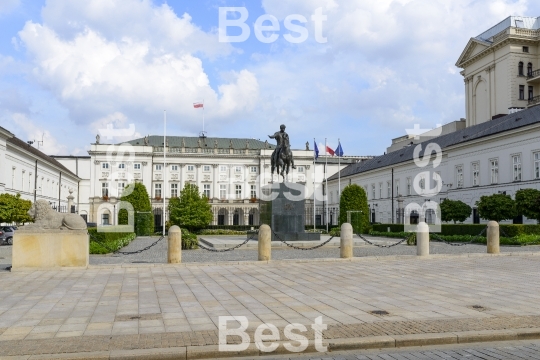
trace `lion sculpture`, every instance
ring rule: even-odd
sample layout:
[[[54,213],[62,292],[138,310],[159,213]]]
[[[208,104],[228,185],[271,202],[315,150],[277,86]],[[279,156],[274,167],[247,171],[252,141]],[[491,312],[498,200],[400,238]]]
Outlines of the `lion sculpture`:
[[[28,212],[28,214],[34,218],[34,222],[23,227],[27,229],[41,229],[62,230],[66,229],[71,230],[87,230],[87,225],[85,221],[80,215],[72,213],[60,213],[53,210],[47,201],[43,200],[37,200]]]

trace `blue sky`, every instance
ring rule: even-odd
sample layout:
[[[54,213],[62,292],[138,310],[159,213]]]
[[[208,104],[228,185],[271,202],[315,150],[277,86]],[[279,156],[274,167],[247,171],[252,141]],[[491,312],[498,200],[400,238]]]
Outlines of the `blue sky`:
[[[328,142],[334,148],[340,138],[346,155],[381,155],[393,139],[417,124],[426,129],[464,117],[463,79],[454,64],[469,39],[510,15],[539,16],[540,3],[523,0],[381,0],[377,1],[353,0],[202,0],[198,1],[104,0],[71,1],[63,0],[32,1],[28,0],[3,0],[0,4],[0,124],[24,140],[44,140],[44,151],[50,154],[69,154],[84,155],[98,132],[110,124],[120,129],[135,123],[136,132],[133,137],[162,133],[163,109],[168,110],[168,134],[194,136],[202,129],[202,112],[191,107],[193,102],[205,100],[206,129],[209,136],[258,138],[263,140],[285,122],[294,148],[303,148],[306,141]],[[252,32],[247,41],[240,43],[219,43],[219,7],[246,7],[249,13],[248,23]],[[280,22],[279,40],[270,44],[259,42],[254,33],[254,22],[263,14],[274,15]],[[284,40],[283,19],[294,14],[305,16],[309,35],[305,42],[294,44]],[[328,19],[322,24],[327,43],[317,43],[311,15],[319,8]]]

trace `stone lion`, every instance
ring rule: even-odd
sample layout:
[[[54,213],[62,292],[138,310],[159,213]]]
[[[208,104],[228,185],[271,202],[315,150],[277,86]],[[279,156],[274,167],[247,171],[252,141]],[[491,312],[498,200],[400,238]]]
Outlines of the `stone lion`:
[[[43,200],[37,200],[28,212],[28,214],[34,218],[34,223],[23,226],[28,229],[47,229],[58,230],[62,229],[75,230],[87,230],[87,225],[85,221],[80,215],[71,213],[60,213],[53,210],[47,201]]]

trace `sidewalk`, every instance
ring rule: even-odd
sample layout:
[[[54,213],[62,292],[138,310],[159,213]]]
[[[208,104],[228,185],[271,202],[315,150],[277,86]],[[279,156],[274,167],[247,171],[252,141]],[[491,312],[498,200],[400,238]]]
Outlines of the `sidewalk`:
[[[217,352],[219,316],[245,316],[249,321],[248,333],[251,338],[256,327],[264,322],[272,324],[279,328],[283,341],[283,328],[290,323],[300,323],[310,327],[316,317],[322,316],[329,329],[324,332],[325,343],[331,349],[386,347],[540,337],[540,282],[538,278],[540,257],[530,253],[507,256],[476,255],[471,257],[449,255],[425,259],[414,257],[363,258],[352,261],[278,261],[267,263],[165,265],[155,264],[151,266],[141,264],[97,266],[85,271],[70,271],[0,272],[0,357],[21,356],[25,359],[41,354],[72,354],[72,358],[147,358],[168,356],[172,358],[208,358],[230,355]],[[258,356],[259,350],[252,346],[241,355],[252,357]],[[371,311],[386,311],[387,315],[378,314]],[[313,334],[310,329],[306,335],[313,340]],[[285,351],[281,345],[277,351]]]

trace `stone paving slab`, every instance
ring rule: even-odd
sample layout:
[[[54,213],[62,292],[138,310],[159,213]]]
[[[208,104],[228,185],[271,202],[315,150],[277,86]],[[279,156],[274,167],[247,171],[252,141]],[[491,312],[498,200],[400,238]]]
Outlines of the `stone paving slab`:
[[[386,257],[382,260],[366,258],[353,261],[313,261],[297,263],[293,260],[266,263],[210,264],[206,266],[149,266],[145,264],[134,264],[130,267],[115,266],[85,270],[40,271],[13,273],[0,271],[0,356],[64,352],[108,351],[113,348],[137,349],[216,345],[218,317],[224,315],[246,316],[250,323],[249,332],[265,321],[281,329],[289,323],[300,323],[308,326],[320,315],[329,328],[324,337],[341,339],[387,335],[428,334],[438,333],[535,328],[540,325],[540,306],[539,257],[529,255],[493,256],[469,254],[465,257],[449,256],[420,259],[416,257]],[[374,310],[388,311],[387,316],[372,314]]]

